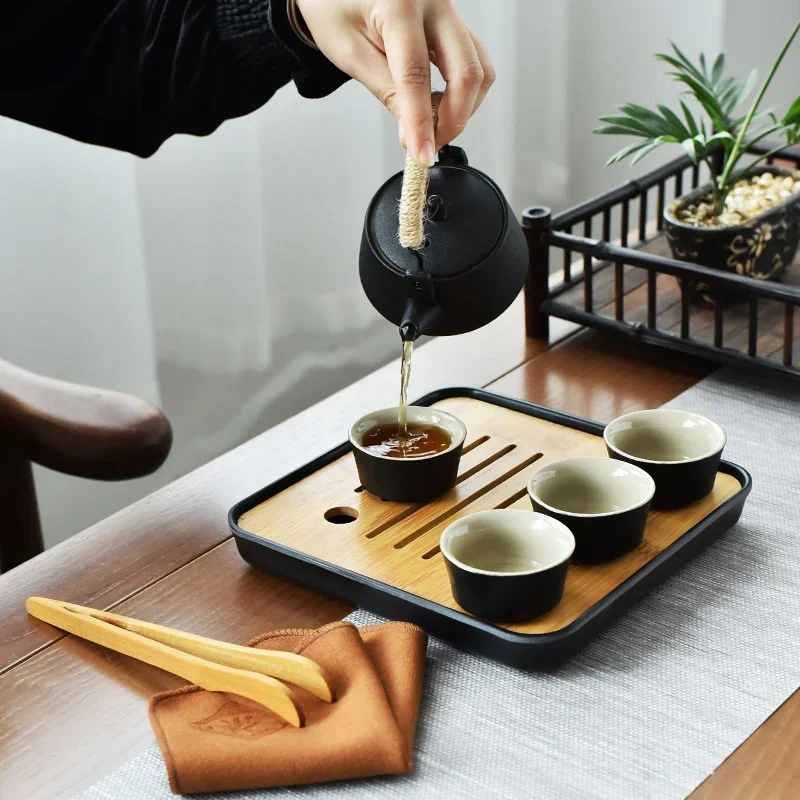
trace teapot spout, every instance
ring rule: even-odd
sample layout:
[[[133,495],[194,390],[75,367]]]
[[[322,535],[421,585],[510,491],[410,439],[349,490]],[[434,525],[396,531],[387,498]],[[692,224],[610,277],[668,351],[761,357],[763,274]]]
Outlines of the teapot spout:
[[[414,342],[420,335],[416,326],[410,322],[406,322],[400,326],[400,334],[402,342]]]
[[[434,327],[441,313],[441,307],[436,304],[412,294],[407,300],[399,328],[402,342],[413,342],[420,336],[425,334]]]

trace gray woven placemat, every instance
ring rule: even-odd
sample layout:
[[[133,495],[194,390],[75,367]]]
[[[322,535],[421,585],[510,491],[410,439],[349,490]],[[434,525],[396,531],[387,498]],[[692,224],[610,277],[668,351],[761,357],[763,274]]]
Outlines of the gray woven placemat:
[[[671,405],[708,415],[723,424],[730,437],[725,457],[750,469],[755,485],[739,524],[669,580],[554,674],[526,674],[432,640],[417,741],[415,771],[409,775],[306,787],[225,794],[234,800],[294,797],[327,799],[452,798],[611,798],[684,798],[800,685],[800,585],[797,556],[800,551],[800,390],[791,386],[723,369],[677,398]],[[161,757],[155,745],[80,795],[80,800],[166,800],[171,797]],[[358,624],[373,619],[359,610],[351,618]]]

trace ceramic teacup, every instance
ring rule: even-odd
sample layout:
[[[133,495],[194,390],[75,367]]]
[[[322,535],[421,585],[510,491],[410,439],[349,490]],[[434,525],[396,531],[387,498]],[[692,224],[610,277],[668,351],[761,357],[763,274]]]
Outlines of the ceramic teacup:
[[[516,509],[500,509],[477,512],[458,519],[445,529],[440,539],[440,549],[445,559],[454,598],[461,607],[479,617],[498,622],[515,622],[528,620],[540,615],[557,605],[562,596],[570,557],[575,547],[575,539],[566,526],[544,515]]]
[[[656,490],[653,502],[653,508],[671,508],[687,505],[706,496],[713,488],[726,438],[724,430],[715,422],[696,414],[672,409],[655,409],[629,413],[614,420],[605,429],[604,437],[609,457],[640,466],[655,480]]]
[[[574,457],[548,463],[534,472],[529,479],[528,491],[534,510],[549,515],[566,525],[574,535],[576,543],[573,559],[577,562],[596,563],[613,559],[637,547],[642,541],[648,512],[655,490],[655,482],[645,471],[636,466],[601,457]]]
[[[384,500],[403,502],[427,502],[443,494],[455,485],[460,459],[467,430],[463,422],[453,415],[433,407],[407,406],[407,422],[425,425],[434,425],[445,431],[451,440],[448,448],[435,454],[411,458],[399,458],[375,453],[362,445],[363,437],[376,426],[397,423],[398,409],[394,407],[369,413],[355,421],[349,430],[349,439],[352,445],[360,481],[365,490]]]

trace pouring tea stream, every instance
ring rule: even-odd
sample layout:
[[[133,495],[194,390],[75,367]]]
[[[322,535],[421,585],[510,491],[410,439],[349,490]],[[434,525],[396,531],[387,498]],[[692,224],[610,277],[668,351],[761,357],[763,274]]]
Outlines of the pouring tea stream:
[[[448,144],[439,151],[437,162],[428,170],[407,161],[405,172],[395,174],[378,189],[367,209],[360,248],[359,273],[364,292],[377,311],[398,327],[404,345],[403,386],[407,387],[410,351],[405,345],[424,335],[454,335],[469,332],[489,323],[509,307],[524,285],[528,264],[528,251],[522,228],[497,184],[485,174],[470,166],[464,149]]]

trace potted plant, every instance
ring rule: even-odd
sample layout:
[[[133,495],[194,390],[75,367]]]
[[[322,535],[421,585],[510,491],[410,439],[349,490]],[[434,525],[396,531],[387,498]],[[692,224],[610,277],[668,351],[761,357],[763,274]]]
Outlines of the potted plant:
[[[659,53],[654,57],[673,68],[667,74],[683,86],[699,107],[697,116],[681,98],[679,112],[658,103],[656,111],[631,103],[621,106],[617,115],[599,117],[604,124],[595,133],[635,136],[638,140],[619,151],[608,161],[609,165],[631,156],[633,164],[663,144],[680,144],[694,165],[707,164],[712,182],[677,199],[664,212],[665,230],[674,258],[762,279],[779,279],[793,260],[800,236],[800,172],[762,163],[781,149],[800,142],[800,96],[780,118],[774,109],[760,110],[764,95],[800,27],[798,22],[747,110],[742,114],[742,105],[755,87],[757,78],[755,69],[742,83],[725,73],[725,58],[721,53],[710,67],[703,53],[695,64],[672,42],[672,54]],[[768,137],[782,139],[781,145],[744,163],[746,154],[755,144]]]

